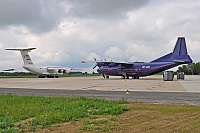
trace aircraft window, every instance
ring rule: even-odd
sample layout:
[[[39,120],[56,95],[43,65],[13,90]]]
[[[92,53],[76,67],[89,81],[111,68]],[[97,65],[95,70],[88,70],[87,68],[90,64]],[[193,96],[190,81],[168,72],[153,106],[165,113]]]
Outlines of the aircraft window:
[[[142,66],[142,68],[145,68],[147,66]]]

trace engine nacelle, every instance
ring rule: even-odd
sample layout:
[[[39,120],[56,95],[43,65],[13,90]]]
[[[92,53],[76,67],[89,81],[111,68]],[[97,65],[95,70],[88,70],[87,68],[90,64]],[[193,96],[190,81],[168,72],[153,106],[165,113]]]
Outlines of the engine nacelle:
[[[64,73],[62,74],[66,73],[66,70],[60,69],[59,68],[58,73]]]
[[[58,73],[63,73],[64,70],[60,69],[59,68]]]

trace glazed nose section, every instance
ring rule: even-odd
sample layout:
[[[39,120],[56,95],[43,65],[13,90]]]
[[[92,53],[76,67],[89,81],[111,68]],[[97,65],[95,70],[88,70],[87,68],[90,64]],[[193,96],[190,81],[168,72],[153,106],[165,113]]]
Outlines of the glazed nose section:
[[[100,75],[101,74],[101,70],[102,69],[98,68],[97,71]]]

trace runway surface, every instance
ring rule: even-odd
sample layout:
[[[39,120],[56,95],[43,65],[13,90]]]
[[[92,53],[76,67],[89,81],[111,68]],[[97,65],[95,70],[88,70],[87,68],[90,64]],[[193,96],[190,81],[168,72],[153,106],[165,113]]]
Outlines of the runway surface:
[[[149,77],[145,77],[138,80],[136,79],[129,79],[125,80],[118,77],[112,77],[107,80],[100,77],[71,77],[54,79],[22,78],[14,78],[0,79],[0,93],[3,94],[31,95],[50,96],[85,96],[89,97],[102,98],[112,100],[121,99],[125,99],[129,101],[140,102],[160,103],[173,104],[181,104],[200,105],[200,76],[186,76],[186,80],[177,81],[179,80],[171,81],[163,81],[161,76],[151,76]],[[129,90],[130,94],[126,95],[126,91]]]

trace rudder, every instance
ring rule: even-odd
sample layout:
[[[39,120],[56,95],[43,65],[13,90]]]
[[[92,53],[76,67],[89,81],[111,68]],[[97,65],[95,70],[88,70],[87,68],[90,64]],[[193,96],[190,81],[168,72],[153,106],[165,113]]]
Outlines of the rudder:
[[[33,63],[28,53],[29,52],[31,51],[24,50],[20,50],[22,56],[23,62],[24,60],[24,65],[33,65]]]
[[[184,55],[188,55],[186,46],[185,37],[178,37],[178,38],[177,42],[173,51],[173,55],[180,55],[178,56]]]
[[[25,65],[33,65],[33,63],[28,53],[29,52],[34,49],[37,49],[35,48],[27,48],[23,49],[6,49],[4,50],[9,50],[20,51],[24,64]]]

